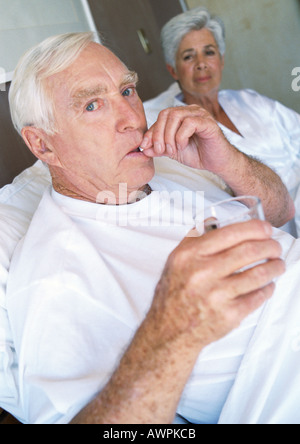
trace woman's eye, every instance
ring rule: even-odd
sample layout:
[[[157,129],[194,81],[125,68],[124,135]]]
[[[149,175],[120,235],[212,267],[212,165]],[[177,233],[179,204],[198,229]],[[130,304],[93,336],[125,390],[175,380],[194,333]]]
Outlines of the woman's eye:
[[[97,110],[99,107],[98,102],[96,101],[91,102],[88,106],[87,104],[86,111],[88,111],[89,112]]]

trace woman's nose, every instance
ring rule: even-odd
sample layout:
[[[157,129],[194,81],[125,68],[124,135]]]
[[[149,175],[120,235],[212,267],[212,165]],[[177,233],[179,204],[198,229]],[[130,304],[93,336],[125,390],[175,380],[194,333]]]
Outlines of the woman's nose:
[[[207,65],[204,57],[200,56],[198,56],[196,60],[196,66],[195,66],[197,70],[200,70],[207,69]]]

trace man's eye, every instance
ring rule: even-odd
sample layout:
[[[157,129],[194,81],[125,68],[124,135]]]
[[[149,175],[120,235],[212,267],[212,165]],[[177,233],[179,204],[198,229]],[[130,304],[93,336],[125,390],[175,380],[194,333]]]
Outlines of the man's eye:
[[[124,97],[128,97],[134,94],[135,89],[132,87],[128,88],[126,88],[122,93],[122,94]]]
[[[89,112],[97,110],[99,107],[98,102],[96,101],[91,102],[88,106],[87,104],[86,111],[90,111]]]

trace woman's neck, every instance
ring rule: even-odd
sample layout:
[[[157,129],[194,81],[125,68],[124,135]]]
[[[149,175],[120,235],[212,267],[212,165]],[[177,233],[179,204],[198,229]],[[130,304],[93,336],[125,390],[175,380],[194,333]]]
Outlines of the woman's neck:
[[[220,104],[218,98],[218,92],[206,95],[193,96],[183,91],[184,101],[187,105],[195,104],[203,108],[207,111],[213,116],[215,120],[232,131],[241,136],[242,136],[237,128],[226,113]]]
[[[209,95],[192,95],[186,92],[183,92],[184,100],[184,102],[188,105],[196,104],[197,105],[203,108],[209,112],[217,121],[218,117],[221,113],[221,107],[218,100],[218,92],[207,94]]]

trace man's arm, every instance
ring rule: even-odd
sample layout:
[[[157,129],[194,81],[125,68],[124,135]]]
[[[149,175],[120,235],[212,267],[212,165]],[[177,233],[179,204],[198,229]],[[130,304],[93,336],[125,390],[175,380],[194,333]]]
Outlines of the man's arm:
[[[285,186],[278,175],[265,165],[241,152],[229,143],[214,119],[207,111],[195,105],[166,109],[159,114],[157,122],[147,132],[141,145],[147,155],[151,157],[162,156],[168,156],[190,167],[210,171],[220,176],[231,189],[235,195],[255,195],[261,199],[267,220],[274,226],[279,227],[283,225],[294,217],[295,211],[293,202]]]
[[[72,423],[132,424],[137,423],[171,423],[174,418],[178,402],[200,352],[205,346],[221,338],[238,326],[245,317],[257,308],[273,294],[274,288],[273,279],[284,272],[284,265],[280,259],[281,249],[279,244],[271,239],[272,228],[267,222],[251,221],[246,223],[226,227],[209,233],[201,237],[186,237],[169,257],[161,278],[157,286],[154,299],[149,312],[108,384],[74,419]],[[250,264],[265,259],[269,261],[241,273],[235,272]]]
[[[231,168],[226,169],[222,174],[220,171],[219,175],[227,184],[232,190],[235,196],[247,195],[258,196],[262,202],[266,219],[275,227],[281,227],[295,216],[295,207],[286,187],[278,175],[271,169],[259,161],[239,151],[233,147],[236,152],[233,155],[234,157],[231,164]]]

